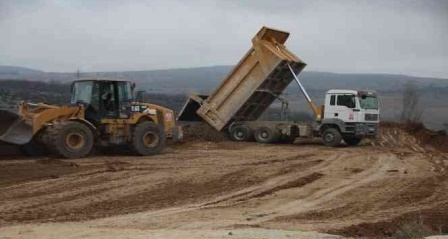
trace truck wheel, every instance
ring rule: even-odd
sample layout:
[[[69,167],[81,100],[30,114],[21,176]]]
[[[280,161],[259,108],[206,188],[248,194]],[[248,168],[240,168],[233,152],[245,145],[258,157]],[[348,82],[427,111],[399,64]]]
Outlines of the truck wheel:
[[[342,139],[342,136],[338,129],[332,128],[328,128],[323,132],[322,136],[324,143],[325,146],[334,147],[338,146],[340,143]]]
[[[347,145],[352,146],[356,146],[361,142],[362,138],[352,137],[344,137],[344,140]]]
[[[165,133],[163,127],[153,122],[142,122],[135,127],[133,133],[131,141],[131,148],[134,153],[138,155],[145,156],[154,155],[160,153],[164,149],[165,145]]]
[[[276,132],[271,128],[266,126],[261,126],[256,130],[254,135],[257,142],[262,143],[273,143],[277,141],[278,140],[278,136]]]
[[[252,132],[250,128],[248,126],[244,125],[238,125],[231,128],[229,133],[232,140],[238,142],[243,142],[250,141],[250,140],[252,137]]]
[[[79,158],[87,156],[91,151],[93,146],[94,138],[93,134],[89,127],[79,122],[73,121],[67,121],[57,124],[56,126],[49,128],[47,132],[50,138],[50,149],[56,154],[65,158]]]

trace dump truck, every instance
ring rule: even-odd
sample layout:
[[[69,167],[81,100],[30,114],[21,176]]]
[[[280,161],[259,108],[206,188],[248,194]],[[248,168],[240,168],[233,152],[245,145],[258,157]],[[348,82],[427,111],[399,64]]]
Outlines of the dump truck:
[[[151,155],[160,153],[164,148],[166,138],[178,138],[182,136],[181,129],[175,125],[175,116],[173,110],[157,105],[135,101],[133,91],[136,85],[128,80],[113,79],[85,78],[74,81],[71,85],[71,104],[66,106],[58,106],[41,103],[35,104],[27,102],[21,102],[19,106],[19,113],[16,117],[9,114],[2,114],[0,118],[2,125],[0,140],[10,144],[20,145],[30,152],[44,148],[48,149],[57,155],[67,158],[78,158],[87,156],[95,146],[101,148],[120,145],[127,145],[136,155]],[[5,127],[9,121],[10,125]]]
[[[252,39],[252,47],[210,95],[191,94],[177,117],[178,121],[205,121],[218,131],[226,131],[234,141],[249,141],[253,139],[261,143],[292,142],[298,137],[322,137],[325,145],[330,146],[338,146],[343,139],[348,145],[356,145],[365,137],[375,136],[378,132],[379,112],[377,94],[372,91],[338,90],[330,90],[326,93],[324,106],[316,106],[313,102],[298,78],[298,74],[305,68],[306,64],[286,48],[284,44],[289,36],[289,32],[263,27]],[[281,95],[284,90],[293,80],[297,83],[315,116],[315,120],[312,124],[292,121],[262,121],[258,120],[265,110],[277,99],[285,103]]]

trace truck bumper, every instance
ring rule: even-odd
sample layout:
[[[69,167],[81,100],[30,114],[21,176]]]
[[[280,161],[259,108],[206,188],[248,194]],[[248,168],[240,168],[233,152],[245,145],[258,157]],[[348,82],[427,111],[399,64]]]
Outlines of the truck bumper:
[[[359,123],[355,125],[355,133],[357,136],[370,137],[375,137],[378,133],[378,124],[364,123]]]

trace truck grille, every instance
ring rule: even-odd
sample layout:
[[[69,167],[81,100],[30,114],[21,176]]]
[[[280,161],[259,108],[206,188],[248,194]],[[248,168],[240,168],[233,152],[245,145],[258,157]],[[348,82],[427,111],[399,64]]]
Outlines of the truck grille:
[[[378,114],[365,114],[365,121],[377,121],[378,119]]]

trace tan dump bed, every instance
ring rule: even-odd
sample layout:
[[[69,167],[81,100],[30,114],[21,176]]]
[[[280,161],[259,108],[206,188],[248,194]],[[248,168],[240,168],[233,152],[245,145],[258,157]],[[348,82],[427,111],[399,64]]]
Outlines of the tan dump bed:
[[[253,46],[214,91],[211,95],[207,96],[201,95],[191,95],[178,116],[178,121],[196,121],[205,120],[218,131],[222,130],[233,122],[238,121],[250,121],[257,120],[261,115],[282,92],[294,78],[289,69],[287,64],[289,63],[296,74],[302,71],[306,64],[288,50],[284,44],[289,36],[288,32],[281,31],[263,27],[252,40]]]

